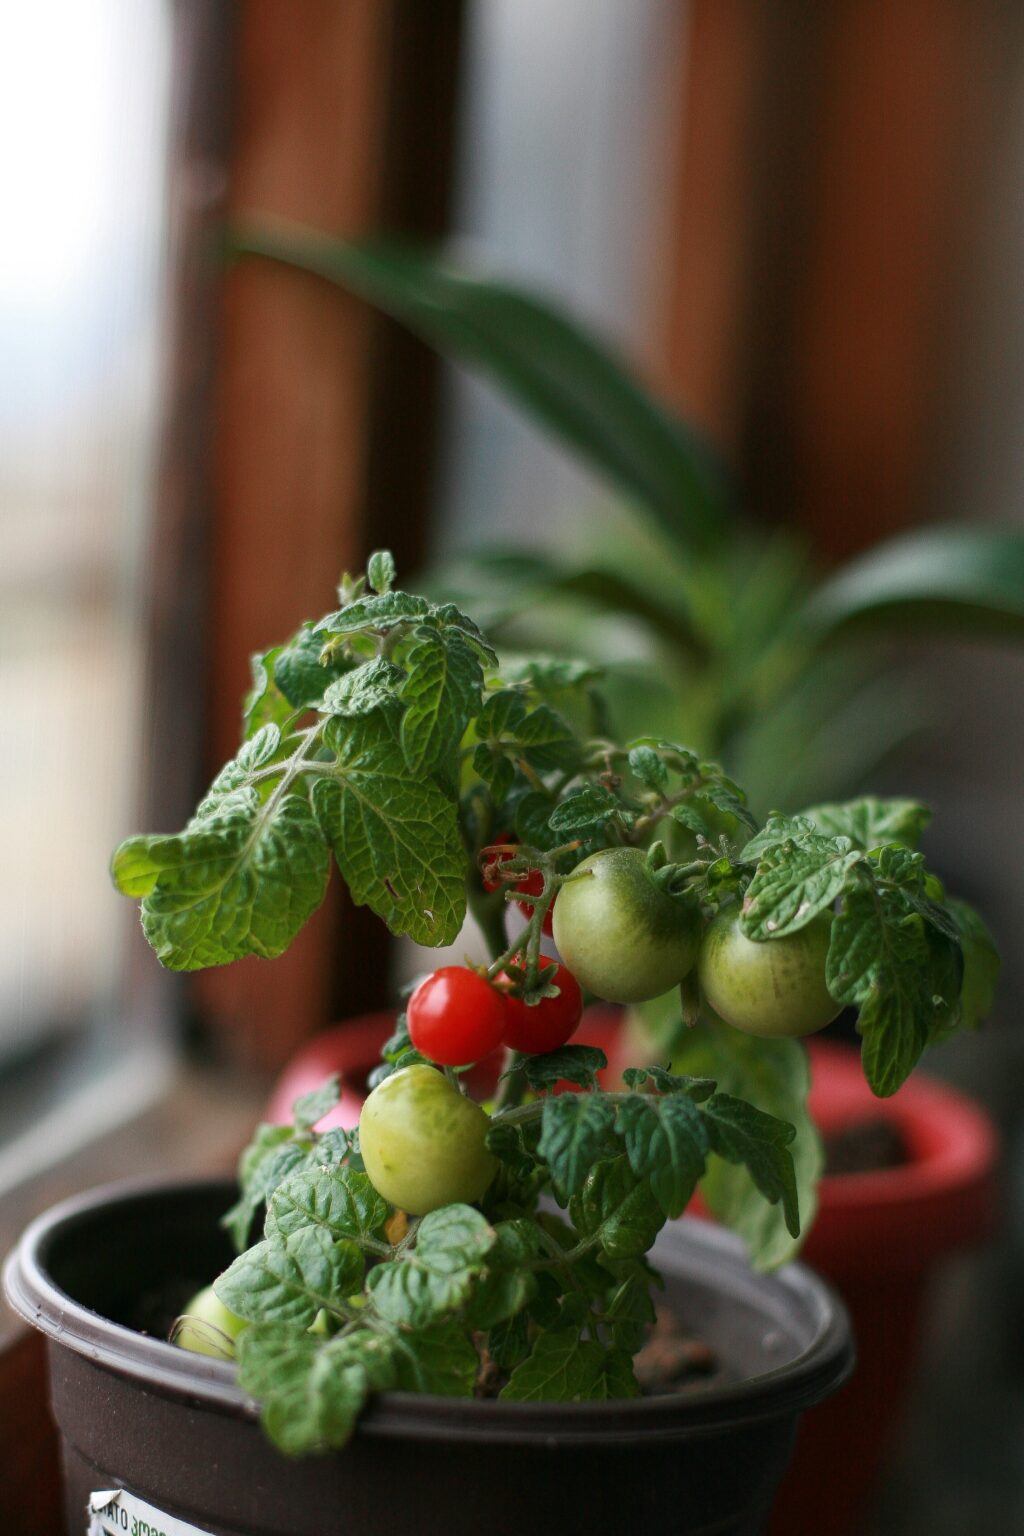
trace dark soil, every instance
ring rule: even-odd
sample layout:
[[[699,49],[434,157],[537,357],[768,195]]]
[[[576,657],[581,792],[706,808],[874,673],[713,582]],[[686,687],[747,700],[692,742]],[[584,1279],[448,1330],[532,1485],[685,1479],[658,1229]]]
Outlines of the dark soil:
[[[911,1161],[910,1150],[900,1127],[884,1117],[879,1116],[853,1123],[839,1131],[824,1136],[826,1176],[876,1171],[903,1166]]]

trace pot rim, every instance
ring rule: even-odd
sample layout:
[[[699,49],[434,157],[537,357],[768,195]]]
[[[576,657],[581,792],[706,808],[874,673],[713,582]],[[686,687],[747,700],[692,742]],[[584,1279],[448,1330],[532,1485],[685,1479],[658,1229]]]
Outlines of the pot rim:
[[[750,1269],[741,1240],[712,1223],[685,1217],[663,1228],[657,1261],[665,1268],[672,1255],[696,1250],[714,1262],[734,1300],[759,1298],[769,1334],[772,1320],[795,1315],[810,1335],[807,1345],[785,1364],[739,1382],[696,1387],[691,1393],[602,1402],[508,1403],[393,1391],[374,1395],[359,1421],[358,1434],[436,1440],[458,1438],[518,1442],[572,1443],[600,1438],[686,1438],[802,1411],[840,1386],[853,1369],[854,1353],[850,1323],[844,1304],[825,1280],[798,1262],[765,1276]],[[165,1341],[108,1320],[67,1295],[49,1275],[45,1262],[51,1244],[104,1206],[148,1197],[223,1192],[228,1204],[235,1186],[227,1179],[182,1180],[122,1180],[65,1200],[34,1220],[5,1262],[3,1277],[9,1303],[20,1316],[54,1341],[117,1373],[148,1382],[162,1396],[187,1400],[237,1418],[258,1418],[258,1403],[237,1387],[233,1364],[181,1350]]]

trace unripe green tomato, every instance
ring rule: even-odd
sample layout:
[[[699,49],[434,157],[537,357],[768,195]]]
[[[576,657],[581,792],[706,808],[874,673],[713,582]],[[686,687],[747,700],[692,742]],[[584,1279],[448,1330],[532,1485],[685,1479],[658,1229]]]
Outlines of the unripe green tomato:
[[[659,996],[678,984],[694,965],[700,938],[701,915],[694,901],[669,895],[655,880],[644,851],[635,847],[601,850],[583,860],[559,891],[554,908],[553,937],[563,961],[584,988],[610,1003],[638,1003]]]
[[[247,1321],[236,1316],[217,1298],[212,1285],[201,1289],[186,1306],[175,1327],[172,1341],[185,1350],[206,1356],[233,1360],[235,1353],[235,1339],[248,1326]]]
[[[742,931],[737,909],[720,912],[706,931],[697,964],[702,994],[717,1014],[727,1023],[748,1034],[768,1038],[804,1036],[822,1029],[837,1016],[843,1006],[832,998],[825,985],[825,967],[831,928],[831,915],[822,912],[796,933],[763,941],[750,940]]]
[[[466,1097],[433,1067],[417,1064],[393,1073],[374,1089],[363,1105],[359,1125],[360,1150],[368,1176],[379,1194],[393,1205],[413,1215],[424,1215],[441,1206],[457,1202],[474,1203],[483,1196],[497,1169],[497,1162],[484,1144],[490,1120],[478,1103]]]

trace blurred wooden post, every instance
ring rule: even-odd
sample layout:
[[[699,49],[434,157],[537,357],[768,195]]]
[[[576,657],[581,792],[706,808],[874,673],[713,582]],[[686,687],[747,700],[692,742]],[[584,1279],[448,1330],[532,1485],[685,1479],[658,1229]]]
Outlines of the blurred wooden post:
[[[209,732],[211,773],[234,751],[250,653],[290,634],[300,621],[330,608],[340,572],[360,569],[370,549],[390,544],[405,575],[421,554],[431,488],[435,364],[361,305],[318,281],[251,259],[232,268],[225,282],[214,473],[215,509],[210,609]],[[275,215],[349,237],[388,228],[426,235],[441,233],[447,211],[461,0],[307,0],[297,9],[274,0],[247,0],[239,7],[234,89],[236,100],[228,216]],[[330,1017],[387,1001],[386,935],[379,921],[350,907],[335,876],[324,907],[285,956],[273,963],[248,961],[195,977],[194,993],[203,1017],[227,1050],[271,1068]]]
[[[922,513],[942,461],[966,274],[976,253],[986,147],[996,130],[1019,25],[1002,0],[842,0],[818,7],[792,0],[695,0],[686,56],[681,64],[678,208],[673,220],[656,371],[677,403],[693,412],[734,455],[752,511],[775,522],[803,527],[824,556],[841,557],[911,523]]]

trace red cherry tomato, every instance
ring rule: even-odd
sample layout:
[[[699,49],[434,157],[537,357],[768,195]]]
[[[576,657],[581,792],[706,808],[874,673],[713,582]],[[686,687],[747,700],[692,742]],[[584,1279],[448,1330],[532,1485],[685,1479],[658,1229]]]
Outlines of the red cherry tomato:
[[[520,1052],[543,1055],[564,1045],[573,1034],[582,1016],[583,1002],[580,988],[576,980],[566,967],[550,959],[541,958],[541,970],[546,971],[554,966],[556,972],[551,978],[559,988],[558,997],[546,997],[530,1006],[514,995],[506,998],[505,1044]]]
[[[481,975],[462,966],[441,967],[420,983],[408,1001],[407,1026],[413,1046],[427,1059],[440,1065],[455,1066],[475,1063],[488,1055],[502,1043],[506,1019],[506,1000]]]

